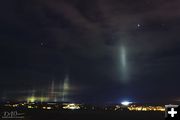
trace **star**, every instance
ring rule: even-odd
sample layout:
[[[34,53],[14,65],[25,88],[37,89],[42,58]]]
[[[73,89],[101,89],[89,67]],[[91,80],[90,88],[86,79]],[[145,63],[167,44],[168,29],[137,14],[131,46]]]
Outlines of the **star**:
[[[40,45],[43,46],[44,44],[42,41]]]
[[[139,24],[137,24],[137,27],[140,28],[142,26]]]

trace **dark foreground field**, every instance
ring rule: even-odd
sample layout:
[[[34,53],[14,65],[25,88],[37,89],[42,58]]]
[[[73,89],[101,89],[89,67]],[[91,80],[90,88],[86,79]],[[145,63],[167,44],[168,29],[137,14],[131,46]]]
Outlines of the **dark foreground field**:
[[[164,113],[162,112],[129,112],[125,111],[113,112],[99,112],[78,111],[62,111],[64,112],[47,110],[43,111],[35,110],[32,110],[28,111],[24,111],[25,114],[23,119],[20,120],[164,120]]]

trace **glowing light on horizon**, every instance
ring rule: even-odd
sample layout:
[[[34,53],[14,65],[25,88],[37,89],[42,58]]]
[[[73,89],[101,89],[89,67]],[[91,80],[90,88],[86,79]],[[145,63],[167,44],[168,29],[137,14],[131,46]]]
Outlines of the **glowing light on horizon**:
[[[37,97],[31,96],[33,97],[28,97],[27,100],[27,102],[33,103],[34,102],[44,102],[48,101],[48,98],[44,97]]]
[[[128,106],[133,103],[128,101],[124,101],[120,103],[125,106]]]
[[[27,102],[35,102],[35,100],[36,100],[34,96],[30,97],[28,97],[27,100]]]

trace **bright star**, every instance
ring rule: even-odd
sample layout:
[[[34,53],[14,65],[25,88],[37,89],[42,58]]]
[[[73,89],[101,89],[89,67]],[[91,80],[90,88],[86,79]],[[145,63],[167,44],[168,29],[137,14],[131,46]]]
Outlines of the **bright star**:
[[[137,26],[138,28],[142,26],[140,25],[139,23]]]

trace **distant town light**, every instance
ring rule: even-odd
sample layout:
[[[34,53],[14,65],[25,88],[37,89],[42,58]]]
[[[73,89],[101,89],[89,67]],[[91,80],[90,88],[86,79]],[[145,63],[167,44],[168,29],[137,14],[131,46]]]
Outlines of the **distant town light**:
[[[65,109],[69,109],[73,110],[80,109],[80,106],[77,104],[75,104],[71,103],[73,104],[68,104],[62,108]]]
[[[124,101],[120,103],[125,106],[128,106],[133,103],[128,101]]]
[[[48,110],[53,109],[51,107],[47,107]]]
[[[30,109],[34,108],[32,106],[28,106],[29,110]]]
[[[128,107],[128,110],[133,111],[157,111],[164,112],[165,110],[166,109],[162,106],[138,106],[132,105]]]

